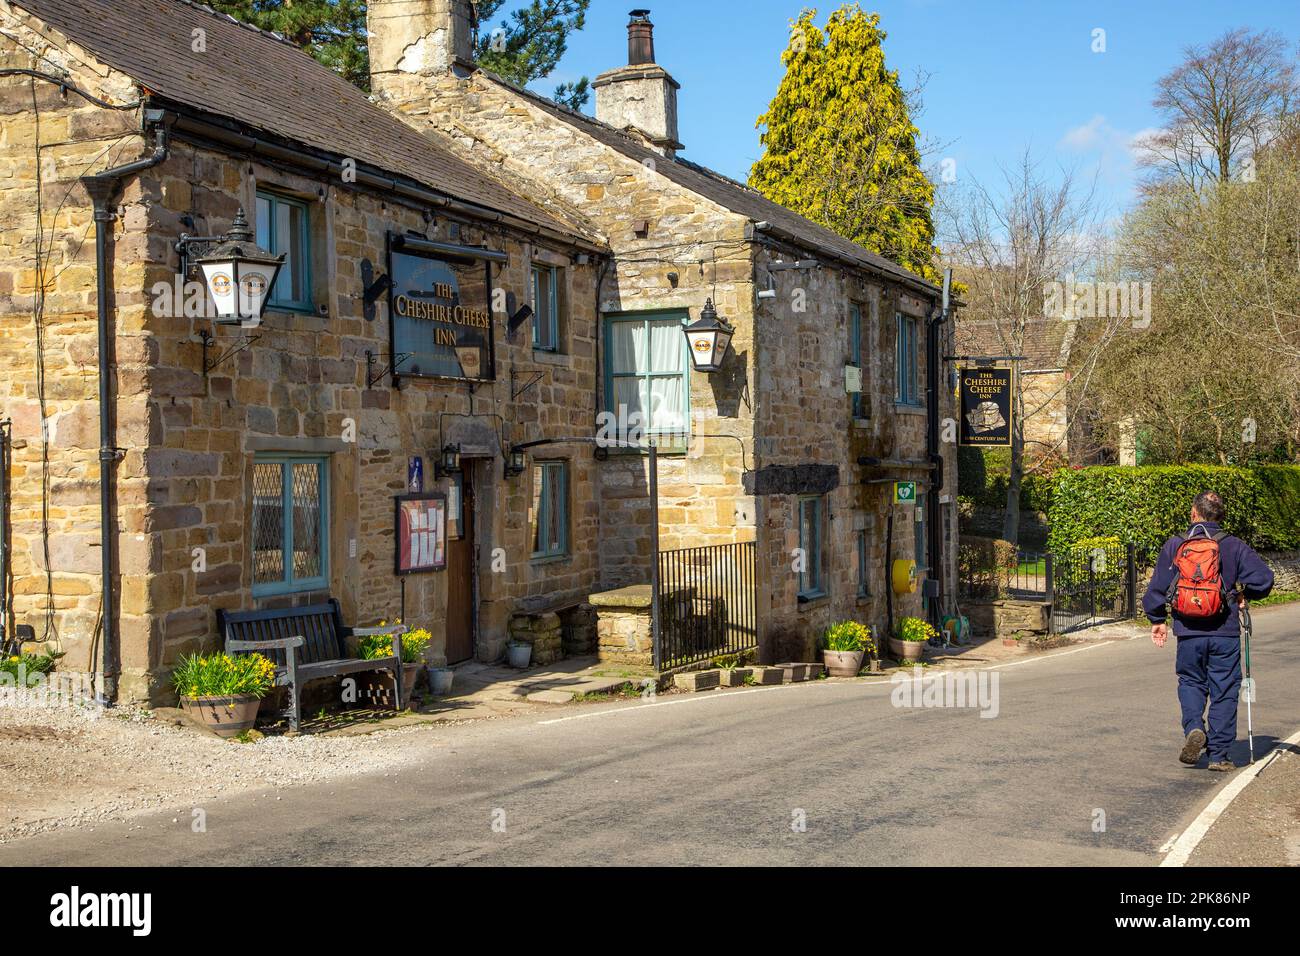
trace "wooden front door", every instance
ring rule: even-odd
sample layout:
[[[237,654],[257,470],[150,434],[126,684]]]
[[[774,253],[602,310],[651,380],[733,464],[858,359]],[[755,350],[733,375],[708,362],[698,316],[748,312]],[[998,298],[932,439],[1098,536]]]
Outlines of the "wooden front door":
[[[450,664],[472,659],[475,649],[475,620],[476,581],[474,529],[473,463],[466,460],[462,480],[460,538],[448,541],[447,568],[448,593],[447,604],[447,657]]]

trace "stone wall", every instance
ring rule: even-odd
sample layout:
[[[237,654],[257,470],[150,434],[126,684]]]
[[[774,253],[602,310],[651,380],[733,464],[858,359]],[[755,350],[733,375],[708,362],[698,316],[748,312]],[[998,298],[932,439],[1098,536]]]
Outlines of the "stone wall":
[[[32,76],[0,77],[0,381],[0,417],[12,421],[11,510],[11,566],[14,600],[9,623],[31,624],[42,649],[63,650],[68,670],[98,670],[94,636],[100,609],[99,429],[94,230],[91,205],[78,178],[148,155],[150,145],[141,138],[138,109],[108,110]],[[118,198],[126,215],[110,226],[115,238],[111,263],[119,321],[112,337],[113,355],[123,378],[114,401],[119,445],[145,445],[162,430],[158,411],[139,399],[138,376],[156,358],[156,344],[143,332],[145,260],[162,246],[139,229],[144,219],[143,184],[129,181]],[[0,1],[0,68],[65,72],[68,80],[100,99],[128,108],[138,96],[128,79],[105,68],[21,10]],[[157,559],[152,543],[125,531],[137,526],[150,490],[142,475],[122,475],[116,488],[124,532],[117,544],[124,596],[139,592],[141,577]],[[123,665],[144,669],[151,653],[148,618],[134,606],[122,610],[120,626],[142,638],[123,651]]]

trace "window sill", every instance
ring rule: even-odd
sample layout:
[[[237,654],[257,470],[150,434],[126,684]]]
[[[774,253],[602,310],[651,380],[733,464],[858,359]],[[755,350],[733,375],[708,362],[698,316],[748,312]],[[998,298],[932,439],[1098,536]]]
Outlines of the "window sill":
[[[925,406],[916,404],[895,402],[894,409],[897,414],[923,416],[926,412]]]
[[[554,564],[568,561],[572,559],[573,555],[566,553],[567,554],[547,555],[535,555],[530,557],[530,565],[536,566]]]
[[[871,427],[872,423],[871,419],[867,418],[853,417],[852,422],[853,428],[866,429]]]
[[[797,606],[800,611],[811,610],[824,605],[829,604],[830,596],[827,592],[819,592],[814,594],[799,594],[797,598]]]
[[[556,350],[552,350],[540,349],[534,346],[533,351],[533,360],[538,363],[556,366],[571,367],[572,363],[572,356],[566,353]]]

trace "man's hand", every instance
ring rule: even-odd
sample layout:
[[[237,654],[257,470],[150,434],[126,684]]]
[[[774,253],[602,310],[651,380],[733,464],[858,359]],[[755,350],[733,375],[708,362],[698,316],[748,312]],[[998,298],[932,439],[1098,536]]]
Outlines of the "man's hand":
[[[1159,648],[1164,648],[1168,637],[1168,626],[1164,623],[1160,623],[1152,625],[1151,634],[1151,638],[1154,645]]]

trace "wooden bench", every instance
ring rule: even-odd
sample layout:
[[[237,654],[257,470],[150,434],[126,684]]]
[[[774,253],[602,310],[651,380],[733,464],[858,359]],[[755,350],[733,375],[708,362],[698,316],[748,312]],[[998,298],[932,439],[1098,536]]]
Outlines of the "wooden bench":
[[[400,710],[402,681],[401,636],[407,628],[403,625],[369,628],[353,628],[344,626],[337,600],[331,598],[328,603],[270,610],[236,611],[218,610],[218,625],[228,654],[262,652],[276,667],[275,687],[288,687],[289,703],[285,712],[292,732],[298,732],[301,720],[301,689],[309,681],[363,672],[387,670],[393,674],[395,709]],[[361,659],[348,652],[348,639],[373,635],[393,635],[393,655],[374,659]]]

